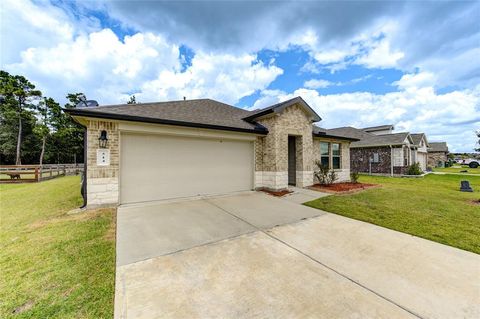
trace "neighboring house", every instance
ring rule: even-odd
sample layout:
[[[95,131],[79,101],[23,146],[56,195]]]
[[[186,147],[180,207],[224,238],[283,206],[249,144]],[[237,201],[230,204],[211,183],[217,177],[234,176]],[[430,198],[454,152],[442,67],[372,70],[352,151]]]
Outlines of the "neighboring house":
[[[418,162],[422,171],[426,171],[428,166],[428,151],[429,144],[426,135],[423,133],[412,133],[411,136],[415,146],[414,152],[412,154],[413,158],[412,162]]]
[[[426,148],[428,144],[425,134],[411,134],[407,132],[397,133],[391,133],[394,128],[391,124],[381,126],[359,129],[351,127],[342,127],[329,130],[329,134],[340,136],[358,137],[359,141],[353,142],[350,147],[351,171],[376,174],[391,175],[398,175],[405,174],[409,166],[415,162],[419,162],[422,169],[426,171]]]
[[[350,177],[350,142],[358,140],[346,134],[340,136],[312,125],[321,119],[303,99],[299,97],[259,110],[249,111],[208,99],[77,108],[64,110],[86,127],[87,143],[86,148],[86,194],[88,206],[124,204],[200,195],[216,194],[264,188],[278,190],[287,188],[289,184],[304,187],[314,184],[315,161],[321,161],[336,170],[340,181],[348,181]]]
[[[378,135],[391,134],[394,129],[394,126],[392,125],[382,125],[380,126],[368,127],[361,129],[362,131],[376,135]]]
[[[428,155],[428,166],[433,167],[445,167],[445,164],[448,160],[448,152],[449,154],[447,143],[445,142],[431,142],[430,144],[429,142]]]

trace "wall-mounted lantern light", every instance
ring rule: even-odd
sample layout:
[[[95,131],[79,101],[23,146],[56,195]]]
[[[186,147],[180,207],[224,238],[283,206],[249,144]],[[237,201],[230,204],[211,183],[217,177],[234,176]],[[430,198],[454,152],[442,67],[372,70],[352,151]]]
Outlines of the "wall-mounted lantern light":
[[[107,136],[107,131],[103,130],[102,129],[100,136],[98,140],[99,140],[99,147],[102,148],[106,148],[107,146],[108,139]]]

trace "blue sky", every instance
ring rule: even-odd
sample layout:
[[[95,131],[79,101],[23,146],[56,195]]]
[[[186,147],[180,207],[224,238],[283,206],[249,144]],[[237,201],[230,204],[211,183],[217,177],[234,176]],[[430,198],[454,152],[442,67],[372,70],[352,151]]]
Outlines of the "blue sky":
[[[81,91],[101,104],[124,103],[133,93],[140,102],[190,98],[211,98],[244,108],[255,109],[300,95],[321,115],[323,127],[353,126],[360,127],[393,123],[398,131],[425,132],[431,141],[447,141],[452,151],[472,151],[476,141],[474,131],[480,128],[480,27],[478,22],[480,5],[478,1],[404,2],[369,1],[275,2],[199,1],[195,2],[123,1],[90,1],[4,0],[0,8],[2,21],[1,69],[27,76],[46,94],[64,103],[66,93]]]

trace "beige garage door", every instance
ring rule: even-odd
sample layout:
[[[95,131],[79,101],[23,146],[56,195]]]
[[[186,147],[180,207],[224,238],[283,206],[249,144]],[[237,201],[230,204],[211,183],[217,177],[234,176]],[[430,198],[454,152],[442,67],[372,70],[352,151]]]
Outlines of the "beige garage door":
[[[253,142],[247,141],[241,141],[184,137],[176,137],[160,135],[121,134],[120,189],[121,204],[192,196],[227,193],[236,191],[251,190],[253,186]]]

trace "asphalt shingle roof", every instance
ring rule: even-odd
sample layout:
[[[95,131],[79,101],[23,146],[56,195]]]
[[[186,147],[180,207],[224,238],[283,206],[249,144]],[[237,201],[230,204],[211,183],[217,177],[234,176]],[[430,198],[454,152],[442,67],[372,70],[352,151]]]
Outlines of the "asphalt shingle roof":
[[[410,134],[406,132],[390,134],[377,135],[363,131],[362,129],[358,129],[351,127],[341,127],[339,128],[330,129],[327,131],[333,135],[340,136],[349,136],[360,139],[360,141],[354,142],[351,145],[351,147],[379,146],[398,145],[403,144],[405,140]]]
[[[413,133],[415,134],[410,134],[415,145],[419,145],[421,140],[425,135],[424,133]]]
[[[107,118],[127,119],[145,122],[157,122],[160,120],[165,124],[176,124],[196,124],[208,126],[222,127],[248,131],[267,131],[264,127],[256,123],[248,122],[242,119],[248,116],[253,112],[245,110],[223,103],[209,99],[197,99],[195,100],[188,100],[148,103],[112,105],[94,107],[70,109],[65,111],[73,115],[79,116],[83,115],[90,116],[100,115]]]
[[[446,142],[430,142],[429,145],[428,152],[448,152],[448,146]]]

